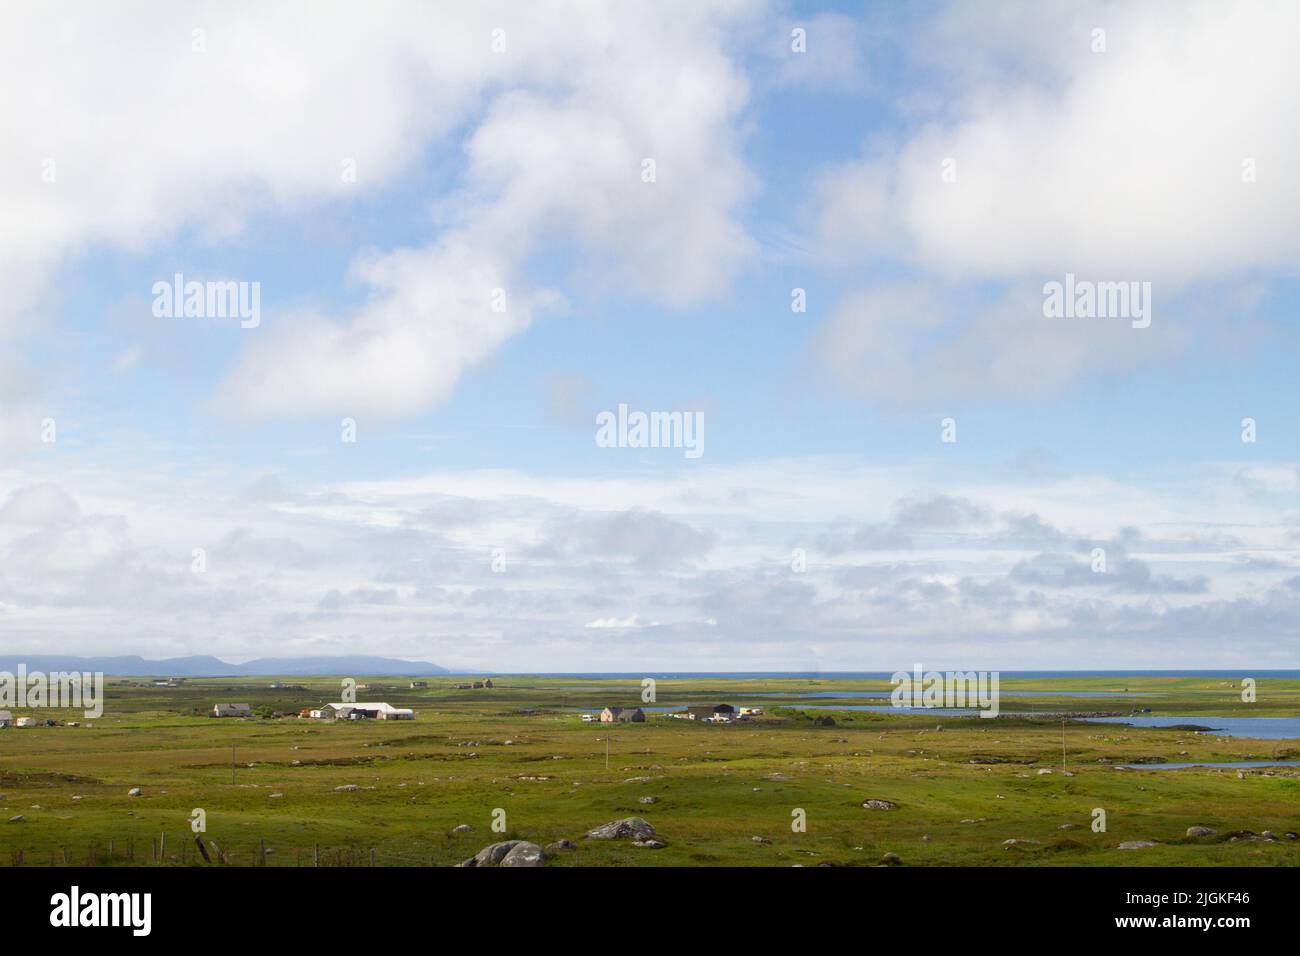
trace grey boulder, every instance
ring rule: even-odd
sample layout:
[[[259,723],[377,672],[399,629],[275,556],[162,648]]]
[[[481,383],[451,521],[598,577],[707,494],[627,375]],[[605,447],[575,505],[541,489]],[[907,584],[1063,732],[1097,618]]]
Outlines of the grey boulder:
[[[617,839],[633,839],[641,842],[656,836],[656,829],[644,819],[637,817],[629,817],[594,828],[585,834],[585,838],[592,839],[612,840]]]

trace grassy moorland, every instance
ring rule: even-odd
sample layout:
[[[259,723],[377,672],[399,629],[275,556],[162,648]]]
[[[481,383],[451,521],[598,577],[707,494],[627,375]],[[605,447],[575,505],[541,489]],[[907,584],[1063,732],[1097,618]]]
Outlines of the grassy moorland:
[[[1121,770],[1116,763],[1300,758],[1300,741],[1226,738],[1184,729],[1145,729],[1062,720],[1052,712],[1122,713],[1149,706],[1157,715],[1288,716],[1300,715],[1300,681],[1260,680],[1257,703],[1245,704],[1228,681],[1186,678],[1080,678],[1002,682],[1002,691],[1043,691],[1035,696],[1003,696],[999,719],[839,709],[884,700],[800,697],[812,693],[889,691],[887,683],[843,680],[660,680],[657,706],[726,702],[764,705],[767,715],[750,723],[713,726],[651,713],[645,725],[584,724],[578,709],[641,703],[639,682],[504,676],[492,690],[454,690],[455,678],[430,678],[428,689],[409,690],[406,680],[374,678],[358,697],[417,709],[416,722],[328,723],[294,718],[216,719],[205,716],[215,701],[248,701],[258,712],[290,712],[338,698],[338,678],[285,678],[304,690],[271,690],[269,678],[192,680],[180,688],[110,680],[104,716],[79,727],[0,730],[0,865],[98,864],[151,865],[152,845],[166,832],[165,864],[199,864],[188,821],[194,807],[206,811],[206,839],[225,850],[232,864],[254,864],[263,843],[268,866],[365,863],[414,865],[455,864],[497,839],[522,838],[544,845],[567,838],[579,847],[553,852],[547,865],[873,865],[892,852],[906,865],[1293,865],[1300,862],[1300,798],[1300,768]],[[648,819],[668,846],[641,850],[626,842],[582,841],[585,830],[630,815]],[[1115,693],[1125,690],[1142,697],[1053,697],[1065,692]],[[1277,840],[1232,839],[1233,831],[1274,831]],[[1094,807],[1106,810],[1107,832],[1092,831]],[[1213,837],[1185,838],[1192,824],[1215,828]],[[806,832],[791,831],[794,810],[806,813]],[[896,809],[864,809],[866,799],[889,800]],[[491,828],[496,809],[505,810],[506,833]],[[1154,841],[1154,847],[1118,849],[1125,841]],[[80,713],[44,712],[39,715],[80,721]]]

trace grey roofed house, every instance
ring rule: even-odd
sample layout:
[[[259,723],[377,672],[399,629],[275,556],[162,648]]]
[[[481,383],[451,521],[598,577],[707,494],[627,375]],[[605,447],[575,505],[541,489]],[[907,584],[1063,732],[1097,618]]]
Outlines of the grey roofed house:
[[[0,710],[0,727],[8,727],[12,726],[14,719],[12,713],[7,710]]]
[[[645,716],[641,708],[605,707],[600,716],[600,720],[607,723],[618,722],[645,722]]]
[[[252,717],[253,713],[249,704],[245,703],[218,703],[213,706],[213,717]]]

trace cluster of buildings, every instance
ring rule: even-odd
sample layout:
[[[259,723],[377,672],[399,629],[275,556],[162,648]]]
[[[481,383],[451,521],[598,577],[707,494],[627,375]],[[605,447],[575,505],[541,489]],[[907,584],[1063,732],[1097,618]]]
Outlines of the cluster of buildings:
[[[490,678],[482,681],[455,683],[454,688],[458,690],[491,688],[494,686],[493,682]]]
[[[415,712],[411,709],[395,708],[386,703],[328,703],[317,709],[307,709],[305,714],[312,719],[333,720],[358,720],[367,719],[390,720],[414,720]]]
[[[367,719],[390,720],[413,720],[416,714],[413,710],[393,707],[387,703],[380,702],[368,703],[364,702],[350,703],[328,703],[318,708],[306,708],[298,712],[297,717],[324,720],[358,720]],[[212,717],[231,717],[250,718],[254,716],[251,706],[246,703],[218,703],[213,706]]]
[[[763,712],[761,707],[742,707],[737,709],[728,704],[689,706],[683,711],[671,714],[673,718],[695,720],[713,723],[729,723],[735,721],[746,721],[755,716],[761,716]],[[587,722],[615,723],[620,722],[645,722],[646,716],[640,707],[611,707],[603,708],[600,714],[584,714],[582,719]]]
[[[0,729],[13,727],[20,728],[69,726],[74,727],[80,726],[78,722],[66,722],[50,718],[40,718],[27,716],[15,718],[10,710],[0,710]]]

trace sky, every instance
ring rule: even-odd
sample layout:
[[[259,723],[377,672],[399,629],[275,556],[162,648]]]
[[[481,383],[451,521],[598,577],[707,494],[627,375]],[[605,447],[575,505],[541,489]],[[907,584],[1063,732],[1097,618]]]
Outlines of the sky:
[[[88,3],[58,8],[18,0],[0,10],[0,640],[5,653],[251,657],[368,653],[492,671],[824,670],[1300,667],[1300,449],[1295,398],[1300,249],[1300,8],[1285,2],[626,3]],[[698,448],[605,446],[596,421],[621,406],[700,422]],[[234,317],[159,304],[178,273],[186,283],[236,283],[259,308]],[[1129,310],[1048,314],[1047,286],[1134,283]]]

